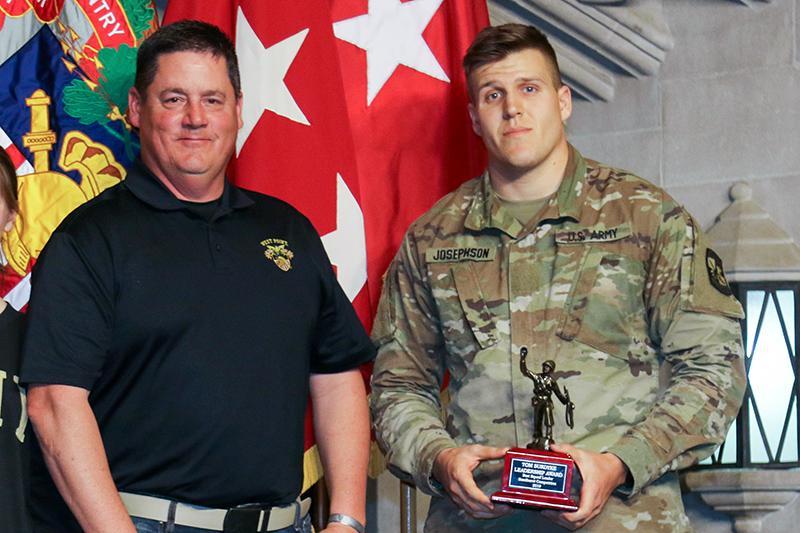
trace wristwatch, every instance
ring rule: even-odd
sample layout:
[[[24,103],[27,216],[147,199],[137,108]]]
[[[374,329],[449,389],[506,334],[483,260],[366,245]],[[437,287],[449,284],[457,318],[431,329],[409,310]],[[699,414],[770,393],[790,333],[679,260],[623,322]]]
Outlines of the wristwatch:
[[[329,515],[328,523],[340,523],[347,526],[351,527],[359,533],[366,533],[365,525],[360,522],[354,518],[348,515],[339,513]]]

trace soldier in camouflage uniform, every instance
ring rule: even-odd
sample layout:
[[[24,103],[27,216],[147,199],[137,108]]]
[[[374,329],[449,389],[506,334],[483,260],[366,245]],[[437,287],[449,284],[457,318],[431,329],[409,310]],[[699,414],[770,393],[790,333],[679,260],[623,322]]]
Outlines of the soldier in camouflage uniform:
[[[629,173],[586,159],[566,141],[563,123],[572,111],[569,88],[561,84],[554,52],[539,31],[519,24],[486,29],[478,36],[465,57],[474,130],[483,138],[490,156],[487,172],[446,196],[411,226],[386,276],[373,336],[380,349],[373,376],[371,405],[378,439],[394,472],[433,496],[425,531],[542,531],[581,527],[593,531],[688,531],[676,471],[709,456],[724,438],[741,402],[745,381],[738,318],[744,316],[697,224],[665,191]],[[499,489],[505,451],[511,446],[524,446],[532,436],[531,384],[519,370],[521,349],[526,348],[531,367],[552,358],[560,385],[569,387],[575,407],[573,430],[556,416],[552,449],[572,454],[582,476],[579,509],[573,513],[512,508],[490,502],[488,495]],[[450,379],[442,401],[439,393],[447,372]]]

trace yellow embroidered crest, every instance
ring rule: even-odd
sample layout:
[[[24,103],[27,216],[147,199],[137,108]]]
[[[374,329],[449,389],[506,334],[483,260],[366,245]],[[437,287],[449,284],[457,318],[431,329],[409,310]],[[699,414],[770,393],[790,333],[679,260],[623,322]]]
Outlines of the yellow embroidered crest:
[[[722,259],[710,248],[706,250],[706,264],[711,285],[721,293],[728,296],[732,295],[732,290],[725,276],[722,261]]]
[[[19,209],[21,216],[17,217],[10,231],[4,232],[0,241],[1,254],[6,260],[8,270],[24,276],[29,269],[31,261],[36,259],[55,229],[72,210],[125,178],[127,170],[117,161],[110,147],[97,142],[78,130],[72,130],[63,134],[58,162],[59,168],[51,168],[49,152],[56,146],[58,139],[56,133],[48,128],[52,98],[43,89],[35,89],[25,101],[30,109],[30,129],[23,137],[24,146],[33,154],[33,167],[30,172],[18,178]],[[61,171],[78,171],[82,180],[77,183]],[[0,264],[0,271],[5,270]]]
[[[288,242],[281,239],[274,239],[270,238],[260,242],[260,244],[265,247],[264,254],[266,258],[271,260],[275,263],[277,267],[283,271],[288,271],[292,268],[291,261],[295,255],[288,247]]]

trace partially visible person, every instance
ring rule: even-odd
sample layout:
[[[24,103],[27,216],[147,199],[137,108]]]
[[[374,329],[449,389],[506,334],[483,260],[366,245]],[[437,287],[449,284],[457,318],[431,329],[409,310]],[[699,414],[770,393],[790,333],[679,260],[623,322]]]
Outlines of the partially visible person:
[[[30,531],[26,502],[28,487],[28,451],[29,435],[24,391],[19,384],[19,375],[23,316],[0,297],[0,533],[25,533]],[[0,232],[4,234],[11,230],[18,209],[17,182],[14,165],[5,150],[0,147]]]

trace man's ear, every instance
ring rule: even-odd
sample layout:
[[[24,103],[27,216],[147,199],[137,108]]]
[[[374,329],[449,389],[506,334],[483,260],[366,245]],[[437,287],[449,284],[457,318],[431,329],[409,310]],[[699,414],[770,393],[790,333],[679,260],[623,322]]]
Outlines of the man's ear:
[[[134,127],[138,128],[140,124],[140,115],[141,97],[140,95],[135,87],[131,87],[128,94],[128,111],[127,113],[130,124]]]
[[[236,106],[237,111],[238,129],[241,129],[243,126],[242,112],[243,108],[243,94],[244,93],[240,92],[237,99]]]
[[[468,110],[471,121],[473,131],[480,137],[482,134],[479,120],[477,111],[474,104],[471,101],[468,105]]]
[[[569,87],[565,84],[558,89],[558,95],[561,118],[562,122],[564,122],[571,116],[572,110],[572,102],[571,91]]]

